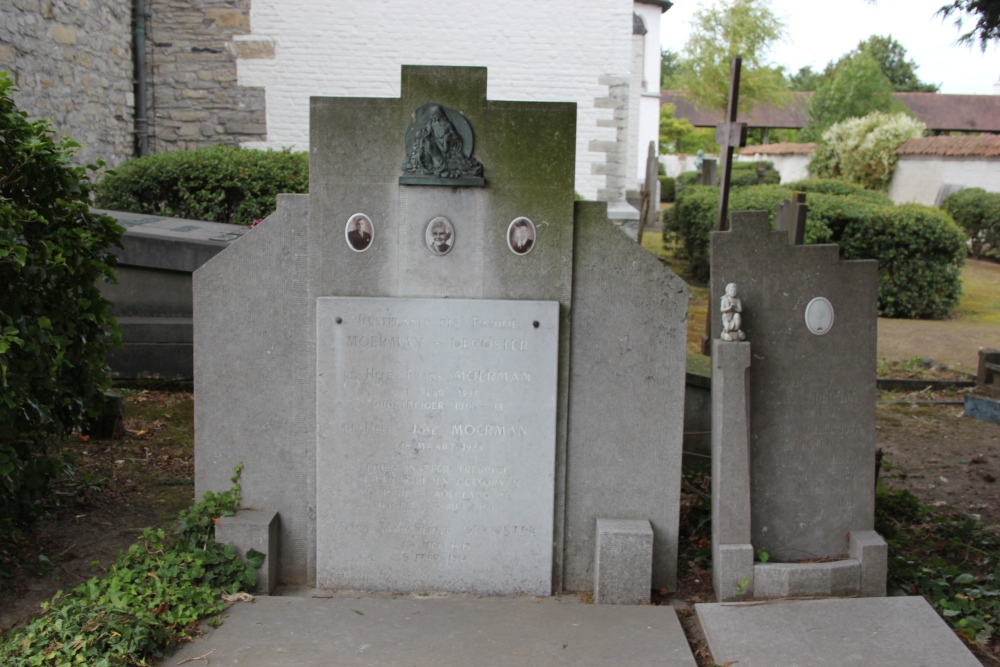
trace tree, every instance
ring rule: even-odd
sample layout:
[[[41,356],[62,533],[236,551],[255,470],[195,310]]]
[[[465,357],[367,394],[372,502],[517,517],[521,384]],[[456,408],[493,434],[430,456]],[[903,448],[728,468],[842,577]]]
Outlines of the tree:
[[[110,246],[119,245],[123,229],[110,217],[93,214],[89,206],[90,184],[86,168],[70,164],[78,144],[54,137],[47,121],[28,122],[26,114],[14,106],[12,82],[0,71],[0,541],[28,519],[49,478],[59,470],[55,458],[46,455],[47,436],[63,436],[99,407],[109,380],[105,361],[109,348],[120,340],[117,326],[95,281],[113,280],[115,259]]]
[[[934,15],[939,15],[944,19],[954,17],[954,26],[961,32],[965,25],[963,15],[977,16],[975,26],[970,30],[960,35],[958,43],[973,45],[978,39],[981,50],[985,52],[987,45],[991,42],[1000,41],[1000,0],[954,0],[949,4],[942,6]],[[873,5],[877,0],[868,0]]]
[[[746,111],[766,103],[779,104],[786,86],[782,70],[768,65],[767,56],[770,48],[785,37],[785,26],[771,10],[767,0],[719,0],[714,5],[699,8],[695,13],[692,33],[685,47],[676,81],[690,99],[702,108],[726,110],[728,98],[731,63],[734,56],[741,55],[743,59],[739,100],[739,109]]]
[[[940,86],[921,81],[915,71],[918,65],[911,59],[907,59],[906,49],[890,35],[886,36],[873,35],[866,40],[859,43],[856,52],[863,52],[873,57],[892,84],[894,92],[938,92]]]
[[[798,72],[788,77],[788,88],[793,91],[808,92],[815,91],[822,80],[824,75],[823,73],[814,71],[810,66],[801,67]]]
[[[809,119],[803,131],[803,140],[815,141],[833,124],[854,117],[862,117],[876,111],[888,111],[904,112],[906,107],[892,99],[893,88],[890,80],[883,73],[879,65],[872,56],[865,52],[857,52],[842,60],[835,66],[832,76],[825,76],[815,92],[810,98],[808,106]]]
[[[1000,41],[1000,0],[955,0],[950,4],[942,7],[936,12],[946,19],[955,15],[954,25],[960,31],[964,28],[961,13],[979,15],[974,28],[960,36],[958,42],[970,45],[979,40],[981,51],[985,52],[987,44],[991,41]]]
[[[664,90],[675,89],[675,81],[679,68],[679,55],[675,51],[668,49],[661,49],[661,79],[660,88]]]

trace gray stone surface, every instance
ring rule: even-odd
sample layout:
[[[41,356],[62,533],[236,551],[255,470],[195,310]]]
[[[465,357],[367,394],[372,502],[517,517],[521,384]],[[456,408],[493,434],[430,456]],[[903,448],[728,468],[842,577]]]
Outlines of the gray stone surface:
[[[282,519],[280,578],[285,584],[316,582],[316,300],[322,297],[405,297],[559,302],[559,313],[551,553],[551,590],[589,589],[593,581],[594,519],[650,519],[655,534],[653,586],[673,586],[676,565],[687,300],[687,285],[608,223],[605,206],[573,202],[576,109],[573,104],[510,102],[486,100],[486,70],[481,68],[404,66],[400,98],[312,98],[310,196],[279,198],[278,212],[195,273],[196,491],[227,489],[234,464],[244,461],[243,494],[246,505],[280,511]],[[398,184],[399,169],[406,154],[403,137],[411,113],[430,99],[465,114],[476,134],[475,157],[484,164],[485,187],[461,189]],[[446,215],[455,228],[455,245],[447,255],[434,256],[422,235],[431,215]],[[370,216],[377,233],[366,252],[354,252],[344,239],[344,224],[356,212]],[[507,226],[521,215],[534,221],[538,235],[530,253],[516,256],[506,243]]]
[[[222,626],[185,645],[160,663],[165,667],[208,654],[209,665],[238,665],[242,667],[300,667],[306,665],[397,667],[405,665],[434,665],[440,667],[509,667],[513,665],[599,667],[643,666],[672,667],[696,667],[685,637],[672,607],[581,605],[576,595],[551,598],[484,598],[463,596],[371,595],[339,595],[309,589],[296,597],[262,597],[253,604],[240,603],[230,608]]]
[[[241,484],[244,505],[278,511],[281,517],[279,580],[292,583],[314,580],[315,532],[315,325],[308,293],[306,242],[309,195],[280,195],[276,213],[194,273],[196,494],[230,488],[233,468],[243,462]]]
[[[712,341],[712,451],[712,513],[713,587],[720,601],[734,600],[754,592],[753,550],[751,542],[750,433],[749,392],[751,357],[751,344],[746,342],[724,342],[717,339]]]
[[[406,592],[433,590],[470,593],[550,595],[551,591],[559,307],[555,302],[442,299],[326,297],[317,302],[317,478],[317,582],[324,588]]]
[[[821,665],[870,667],[979,667],[980,663],[922,597],[893,597],[772,602],[768,604],[697,604],[696,610],[715,662],[719,664],[737,664],[741,667],[815,667]]]
[[[593,583],[594,521],[598,518],[649,519],[654,531],[653,588],[674,587],[676,580],[677,545],[686,350],[688,285],[608,222],[603,204],[577,203],[577,218],[573,297],[570,397],[570,452],[567,476],[566,541],[567,575],[563,585],[570,590],[588,589]]]
[[[220,518],[215,530],[215,541],[225,544],[233,543],[239,556],[245,559],[248,551],[252,549],[264,555],[266,559],[256,571],[256,584],[255,593],[259,595],[269,595],[273,593],[277,585],[280,531],[280,519],[278,513],[273,511],[242,509],[232,516],[224,516]]]
[[[738,283],[743,309],[742,328],[754,352],[750,376],[752,515],[752,543],[756,549],[766,551],[777,562],[848,556],[848,533],[873,528],[874,501],[876,300],[877,264],[873,261],[840,261],[837,246],[789,246],[786,233],[769,230],[767,212],[740,212],[731,215],[731,232],[712,232],[712,304],[719,303],[726,283]],[[835,325],[822,335],[812,334],[805,324],[804,307],[815,297],[826,297],[835,309]],[[718,338],[721,328],[719,318],[713,318],[712,337]]]
[[[643,520],[628,520],[596,519],[596,541],[594,561],[594,601],[599,604],[631,605],[648,603],[650,599],[652,574],[653,532],[650,522]]]
[[[118,259],[117,284],[99,283],[102,294],[112,302],[112,309],[122,329],[123,349],[112,351],[108,363],[117,378],[155,377],[190,380],[193,375],[192,272],[249,231],[247,227],[150,215],[94,209],[95,212],[113,216],[125,229],[121,248],[115,250]]]
[[[864,597],[881,597],[886,595],[888,547],[884,539],[874,531],[852,531],[849,540],[849,557],[860,562],[861,566],[859,594]]]
[[[557,402],[553,586],[560,590],[563,577],[563,538],[571,292],[573,263],[573,199],[576,109],[574,104],[518,102],[486,100],[486,68],[403,66],[400,98],[311,98],[310,144],[315,148],[310,163],[309,296],[407,296],[558,301],[560,306],[559,380]],[[484,166],[485,188],[462,188],[460,193],[445,187],[398,185],[400,166],[406,156],[405,131],[414,110],[430,100],[464,113],[475,134],[475,156]],[[449,218],[455,227],[455,246],[446,256],[433,256],[422,237],[431,211]],[[364,253],[351,252],[341,231],[350,215],[360,212],[370,216],[378,232],[369,249]],[[533,251],[520,257],[511,252],[506,241],[506,226],[519,215],[535,221],[538,231]]]
[[[115,249],[120,265],[191,273],[242,236],[251,230],[246,226],[98,209],[92,209],[96,213],[107,214],[126,229],[122,239],[123,248]]]
[[[753,597],[757,599],[767,599],[809,597],[832,597],[857,595],[860,589],[861,573],[861,563],[853,558],[834,561],[814,563],[783,563],[777,562],[755,563],[753,567],[753,578],[754,584]]]

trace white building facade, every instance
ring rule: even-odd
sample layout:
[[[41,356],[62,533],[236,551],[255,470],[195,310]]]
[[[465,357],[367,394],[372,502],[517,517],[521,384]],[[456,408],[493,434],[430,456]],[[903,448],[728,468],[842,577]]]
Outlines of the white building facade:
[[[561,0],[482,3],[469,0],[385,0],[318,2],[311,0],[254,0],[250,10],[250,34],[234,38],[239,85],[265,89],[267,140],[244,142],[245,147],[306,150],[309,142],[309,100],[310,96],[395,97],[400,94],[400,67],[405,64],[424,65],[483,66],[488,68],[488,98],[497,100],[570,101],[578,104],[576,191],[586,198],[622,202],[625,189],[637,189],[643,177],[647,143],[658,138],[660,16],[671,4],[665,0]],[[641,20],[646,33],[637,34],[636,16]]]

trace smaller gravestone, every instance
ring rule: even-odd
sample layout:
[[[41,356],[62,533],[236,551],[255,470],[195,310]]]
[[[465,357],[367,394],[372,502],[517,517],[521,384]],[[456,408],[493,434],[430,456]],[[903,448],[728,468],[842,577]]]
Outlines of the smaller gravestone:
[[[713,485],[713,511],[720,513],[720,527],[729,514],[744,518],[746,508],[737,490],[750,481],[750,547],[767,561],[747,570],[745,534],[718,535],[720,545],[739,549],[732,562],[720,561],[727,577],[717,592],[721,599],[733,599],[736,581],[742,595],[749,588],[757,598],[811,595],[885,595],[885,543],[874,532],[875,368],[877,264],[870,260],[840,262],[837,245],[792,245],[787,232],[770,230],[767,211],[733,212],[730,231],[712,234],[712,300],[720,304],[722,315],[714,324],[713,368],[720,374],[718,387],[713,377],[713,458],[719,453],[720,484],[736,485],[720,494]],[[744,331],[750,354],[737,354],[734,326]],[[749,468],[741,469],[747,447],[742,443],[749,434]],[[734,282],[739,285],[742,301],[736,301]],[[743,413],[749,414],[745,428],[739,422]]]
[[[594,559],[594,601],[599,604],[635,605],[649,603],[651,589],[653,552],[653,530],[648,520],[628,520],[596,519],[596,543]]]

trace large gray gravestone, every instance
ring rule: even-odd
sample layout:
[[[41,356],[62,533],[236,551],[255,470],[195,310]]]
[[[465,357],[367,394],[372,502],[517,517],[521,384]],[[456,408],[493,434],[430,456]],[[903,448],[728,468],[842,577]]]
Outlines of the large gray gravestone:
[[[727,283],[737,283],[742,304],[742,328],[751,347],[749,404],[750,422],[751,540],[755,550],[766,551],[774,561],[795,561],[849,557],[849,533],[872,530],[874,516],[876,310],[877,262],[868,260],[840,261],[837,245],[790,246],[786,232],[770,230],[767,212],[738,212],[731,215],[731,231],[712,233],[712,272],[711,303],[717,308]],[[721,334],[720,318],[713,318],[713,340]]]
[[[380,590],[461,588],[467,592],[548,595],[551,588],[559,308],[556,302],[432,299],[340,298],[320,298],[317,308],[317,473],[321,482],[317,494],[319,586],[326,588]]]
[[[195,273],[196,491],[227,489],[233,466],[243,461],[242,491],[246,505],[280,512],[280,580],[285,583],[401,590],[440,589],[461,592],[540,593],[592,586],[595,519],[649,520],[654,532],[653,586],[673,586],[676,566],[687,287],[608,222],[604,205],[573,202],[576,110],[574,104],[487,101],[485,68],[404,66],[400,98],[312,98],[310,195],[279,197],[277,212]],[[434,345],[429,355],[400,347],[417,339]],[[513,363],[496,365],[499,354]]]

